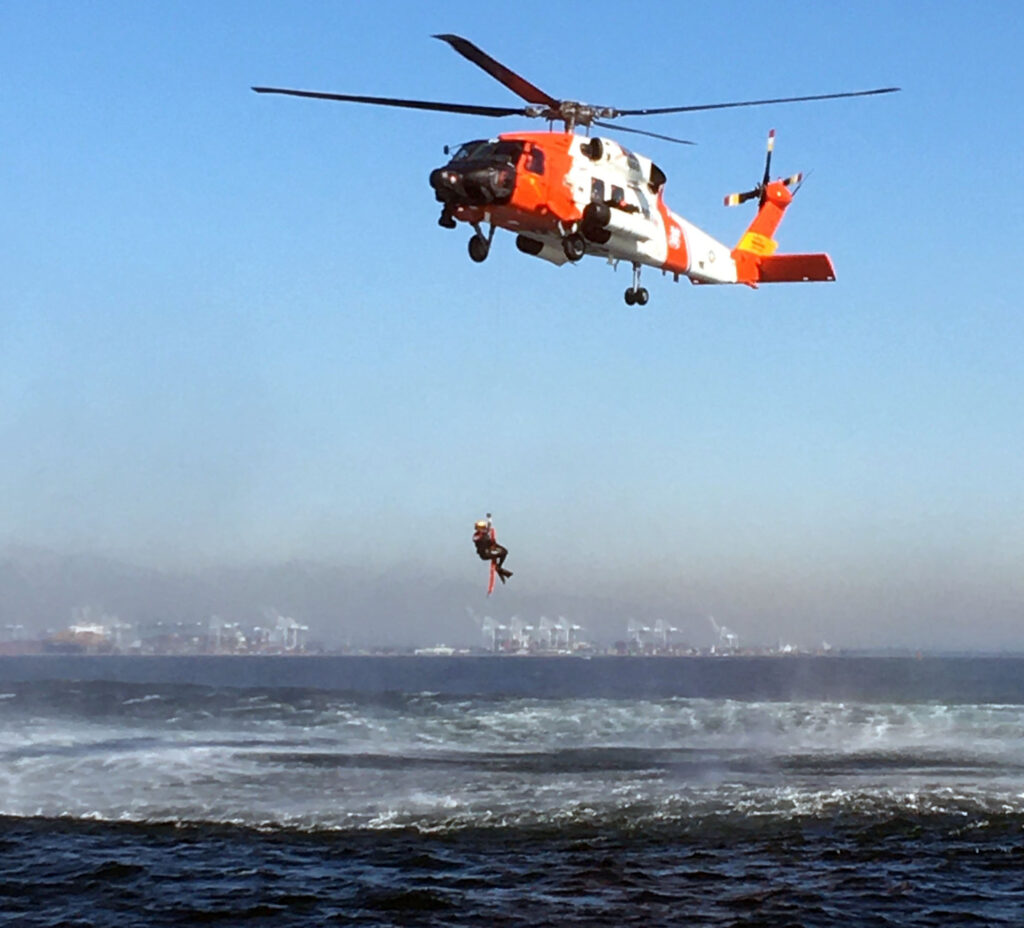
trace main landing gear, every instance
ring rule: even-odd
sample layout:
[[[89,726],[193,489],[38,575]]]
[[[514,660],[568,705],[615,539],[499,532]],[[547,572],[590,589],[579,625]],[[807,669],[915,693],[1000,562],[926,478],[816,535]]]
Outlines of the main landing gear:
[[[633,277],[633,285],[625,291],[624,298],[627,305],[638,305],[643,306],[647,304],[649,299],[649,294],[646,288],[640,287],[640,263],[632,263]]]
[[[569,261],[574,263],[580,260],[584,257],[586,250],[586,242],[582,235],[577,232],[573,232],[562,239],[562,246],[564,254]]]

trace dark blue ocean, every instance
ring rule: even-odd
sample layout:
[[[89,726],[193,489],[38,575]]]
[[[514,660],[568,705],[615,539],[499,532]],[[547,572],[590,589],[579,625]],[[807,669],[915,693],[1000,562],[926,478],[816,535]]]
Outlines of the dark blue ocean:
[[[128,657],[0,657],[0,924],[26,926],[566,925],[923,926],[1024,924],[1024,660],[1015,658],[506,658],[432,657],[133,658]]]

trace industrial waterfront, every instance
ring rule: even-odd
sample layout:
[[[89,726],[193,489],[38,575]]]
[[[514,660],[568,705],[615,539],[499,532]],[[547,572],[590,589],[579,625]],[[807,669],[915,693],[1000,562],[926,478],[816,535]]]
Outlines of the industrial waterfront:
[[[501,656],[713,656],[829,654],[834,651],[826,642],[811,650],[779,641],[776,645],[745,644],[734,631],[708,616],[710,629],[706,640],[695,645],[682,636],[678,627],[660,619],[649,623],[633,619],[625,621],[622,637],[603,643],[591,641],[584,626],[563,616],[530,620],[518,617],[474,619],[475,629],[467,629],[467,641],[457,644],[438,643],[400,646],[391,644],[355,646],[348,644],[328,646],[310,638],[309,625],[269,610],[258,621],[246,622],[226,621],[217,615],[198,621],[131,623],[92,607],[73,609],[71,624],[39,635],[30,634],[22,625],[8,625],[0,629],[0,655],[54,654],[151,656],[164,655],[300,655],[304,654],[454,656],[490,655]]]

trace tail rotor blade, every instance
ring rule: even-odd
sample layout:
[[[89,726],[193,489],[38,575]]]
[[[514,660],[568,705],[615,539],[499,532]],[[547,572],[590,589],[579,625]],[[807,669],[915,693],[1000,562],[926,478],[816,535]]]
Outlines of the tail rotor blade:
[[[765,169],[761,187],[766,187],[770,179],[770,167],[775,138],[775,130],[771,129],[768,135],[767,144]]]
[[[724,205],[729,206],[734,206],[739,205],[759,196],[761,192],[760,188],[756,188],[745,192],[730,194],[724,198]]]
[[[786,185],[792,188],[792,194],[795,195],[798,191],[804,182],[810,175],[811,170],[806,173],[801,172],[792,176],[785,181]]]
[[[771,129],[767,138],[765,166],[762,180],[756,187],[746,192],[732,194],[724,198],[725,206],[733,206],[741,204],[755,198],[759,199],[760,203],[763,207],[767,197],[767,190],[771,177],[771,163],[775,139],[775,130]],[[803,175],[798,173],[787,178],[781,182],[787,186],[799,186]]]

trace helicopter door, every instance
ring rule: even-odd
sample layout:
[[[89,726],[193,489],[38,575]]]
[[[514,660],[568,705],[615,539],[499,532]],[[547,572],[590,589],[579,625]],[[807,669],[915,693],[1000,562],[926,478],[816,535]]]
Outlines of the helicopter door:
[[[527,143],[519,162],[517,174],[517,201],[522,208],[532,212],[541,212],[541,207],[546,207],[548,189],[544,150],[536,144]]]

